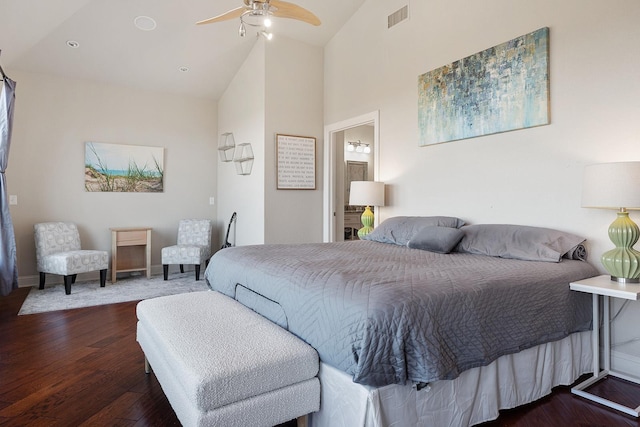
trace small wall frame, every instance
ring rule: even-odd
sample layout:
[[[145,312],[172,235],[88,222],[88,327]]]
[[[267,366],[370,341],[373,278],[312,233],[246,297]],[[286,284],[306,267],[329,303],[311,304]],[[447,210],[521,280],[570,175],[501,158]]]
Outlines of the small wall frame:
[[[277,134],[276,139],[277,179],[277,189],[293,189],[316,190],[316,139],[312,137],[296,136],[291,135]]]

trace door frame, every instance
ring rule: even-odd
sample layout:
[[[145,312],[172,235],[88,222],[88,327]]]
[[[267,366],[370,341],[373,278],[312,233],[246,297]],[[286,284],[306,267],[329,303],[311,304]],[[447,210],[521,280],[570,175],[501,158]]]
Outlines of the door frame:
[[[336,152],[338,142],[342,143],[345,141],[338,141],[336,135],[340,132],[356,127],[364,125],[373,125],[374,129],[374,135],[373,150],[374,158],[373,167],[374,179],[379,178],[379,145],[379,109],[372,112],[331,124],[325,126],[324,163],[323,224],[323,242],[333,242],[335,239],[336,215],[336,206],[335,199],[336,185],[343,185],[343,183],[336,182]],[[378,222],[378,215],[375,215],[375,226]]]

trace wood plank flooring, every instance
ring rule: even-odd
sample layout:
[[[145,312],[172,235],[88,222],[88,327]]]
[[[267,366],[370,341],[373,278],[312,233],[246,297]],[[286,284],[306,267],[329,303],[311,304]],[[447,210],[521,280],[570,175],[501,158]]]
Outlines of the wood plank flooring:
[[[135,302],[124,303],[23,316],[16,316],[29,290],[22,287],[6,297],[0,297],[0,426],[180,426],[179,422],[154,376],[144,374],[142,353],[135,339],[136,329]],[[553,394],[532,404],[502,412],[498,420],[483,424],[482,427],[576,426],[583,427],[626,426],[640,427],[640,420],[571,395],[568,387],[557,387]],[[640,386],[613,379],[606,379],[593,388],[632,407],[640,405]]]

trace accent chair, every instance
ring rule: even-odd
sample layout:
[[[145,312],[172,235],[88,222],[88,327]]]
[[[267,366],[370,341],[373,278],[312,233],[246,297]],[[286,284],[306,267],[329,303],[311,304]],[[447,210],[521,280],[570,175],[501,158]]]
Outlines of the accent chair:
[[[100,286],[105,288],[108,263],[108,252],[96,250],[82,250],[79,233],[76,224],[69,222],[47,222],[34,225],[36,251],[37,267],[39,274],[39,289],[44,289],[46,273],[64,276],[65,292],[68,296],[71,292],[71,286],[76,280],[77,274],[100,270]]]
[[[184,264],[195,266],[195,273],[196,281],[199,280],[201,263],[205,263],[205,269],[208,264],[211,254],[211,245],[212,221],[203,219],[185,219],[180,221],[178,228],[177,244],[172,246],[162,248],[161,255],[163,270],[164,280],[168,280],[168,270],[169,264],[180,264],[180,273],[184,272]]]

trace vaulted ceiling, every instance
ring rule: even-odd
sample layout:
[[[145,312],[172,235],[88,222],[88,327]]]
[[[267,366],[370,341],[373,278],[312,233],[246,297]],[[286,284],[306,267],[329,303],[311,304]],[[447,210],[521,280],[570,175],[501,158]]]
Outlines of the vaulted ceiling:
[[[195,22],[217,15],[245,4],[240,0],[0,0],[0,63],[8,74],[13,70],[27,71],[116,84],[150,90],[160,90],[179,94],[216,99],[220,97],[256,41],[258,35],[248,27],[245,38],[238,35],[239,19],[212,24],[195,26]],[[315,13],[323,23],[317,27],[290,19],[276,18],[272,28],[275,43],[278,36],[285,36],[313,45],[324,46],[365,1],[363,0],[289,0]],[[140,16],[151,17],[156,23],[156,28],[150,31],[138,29],[133,21]]]

